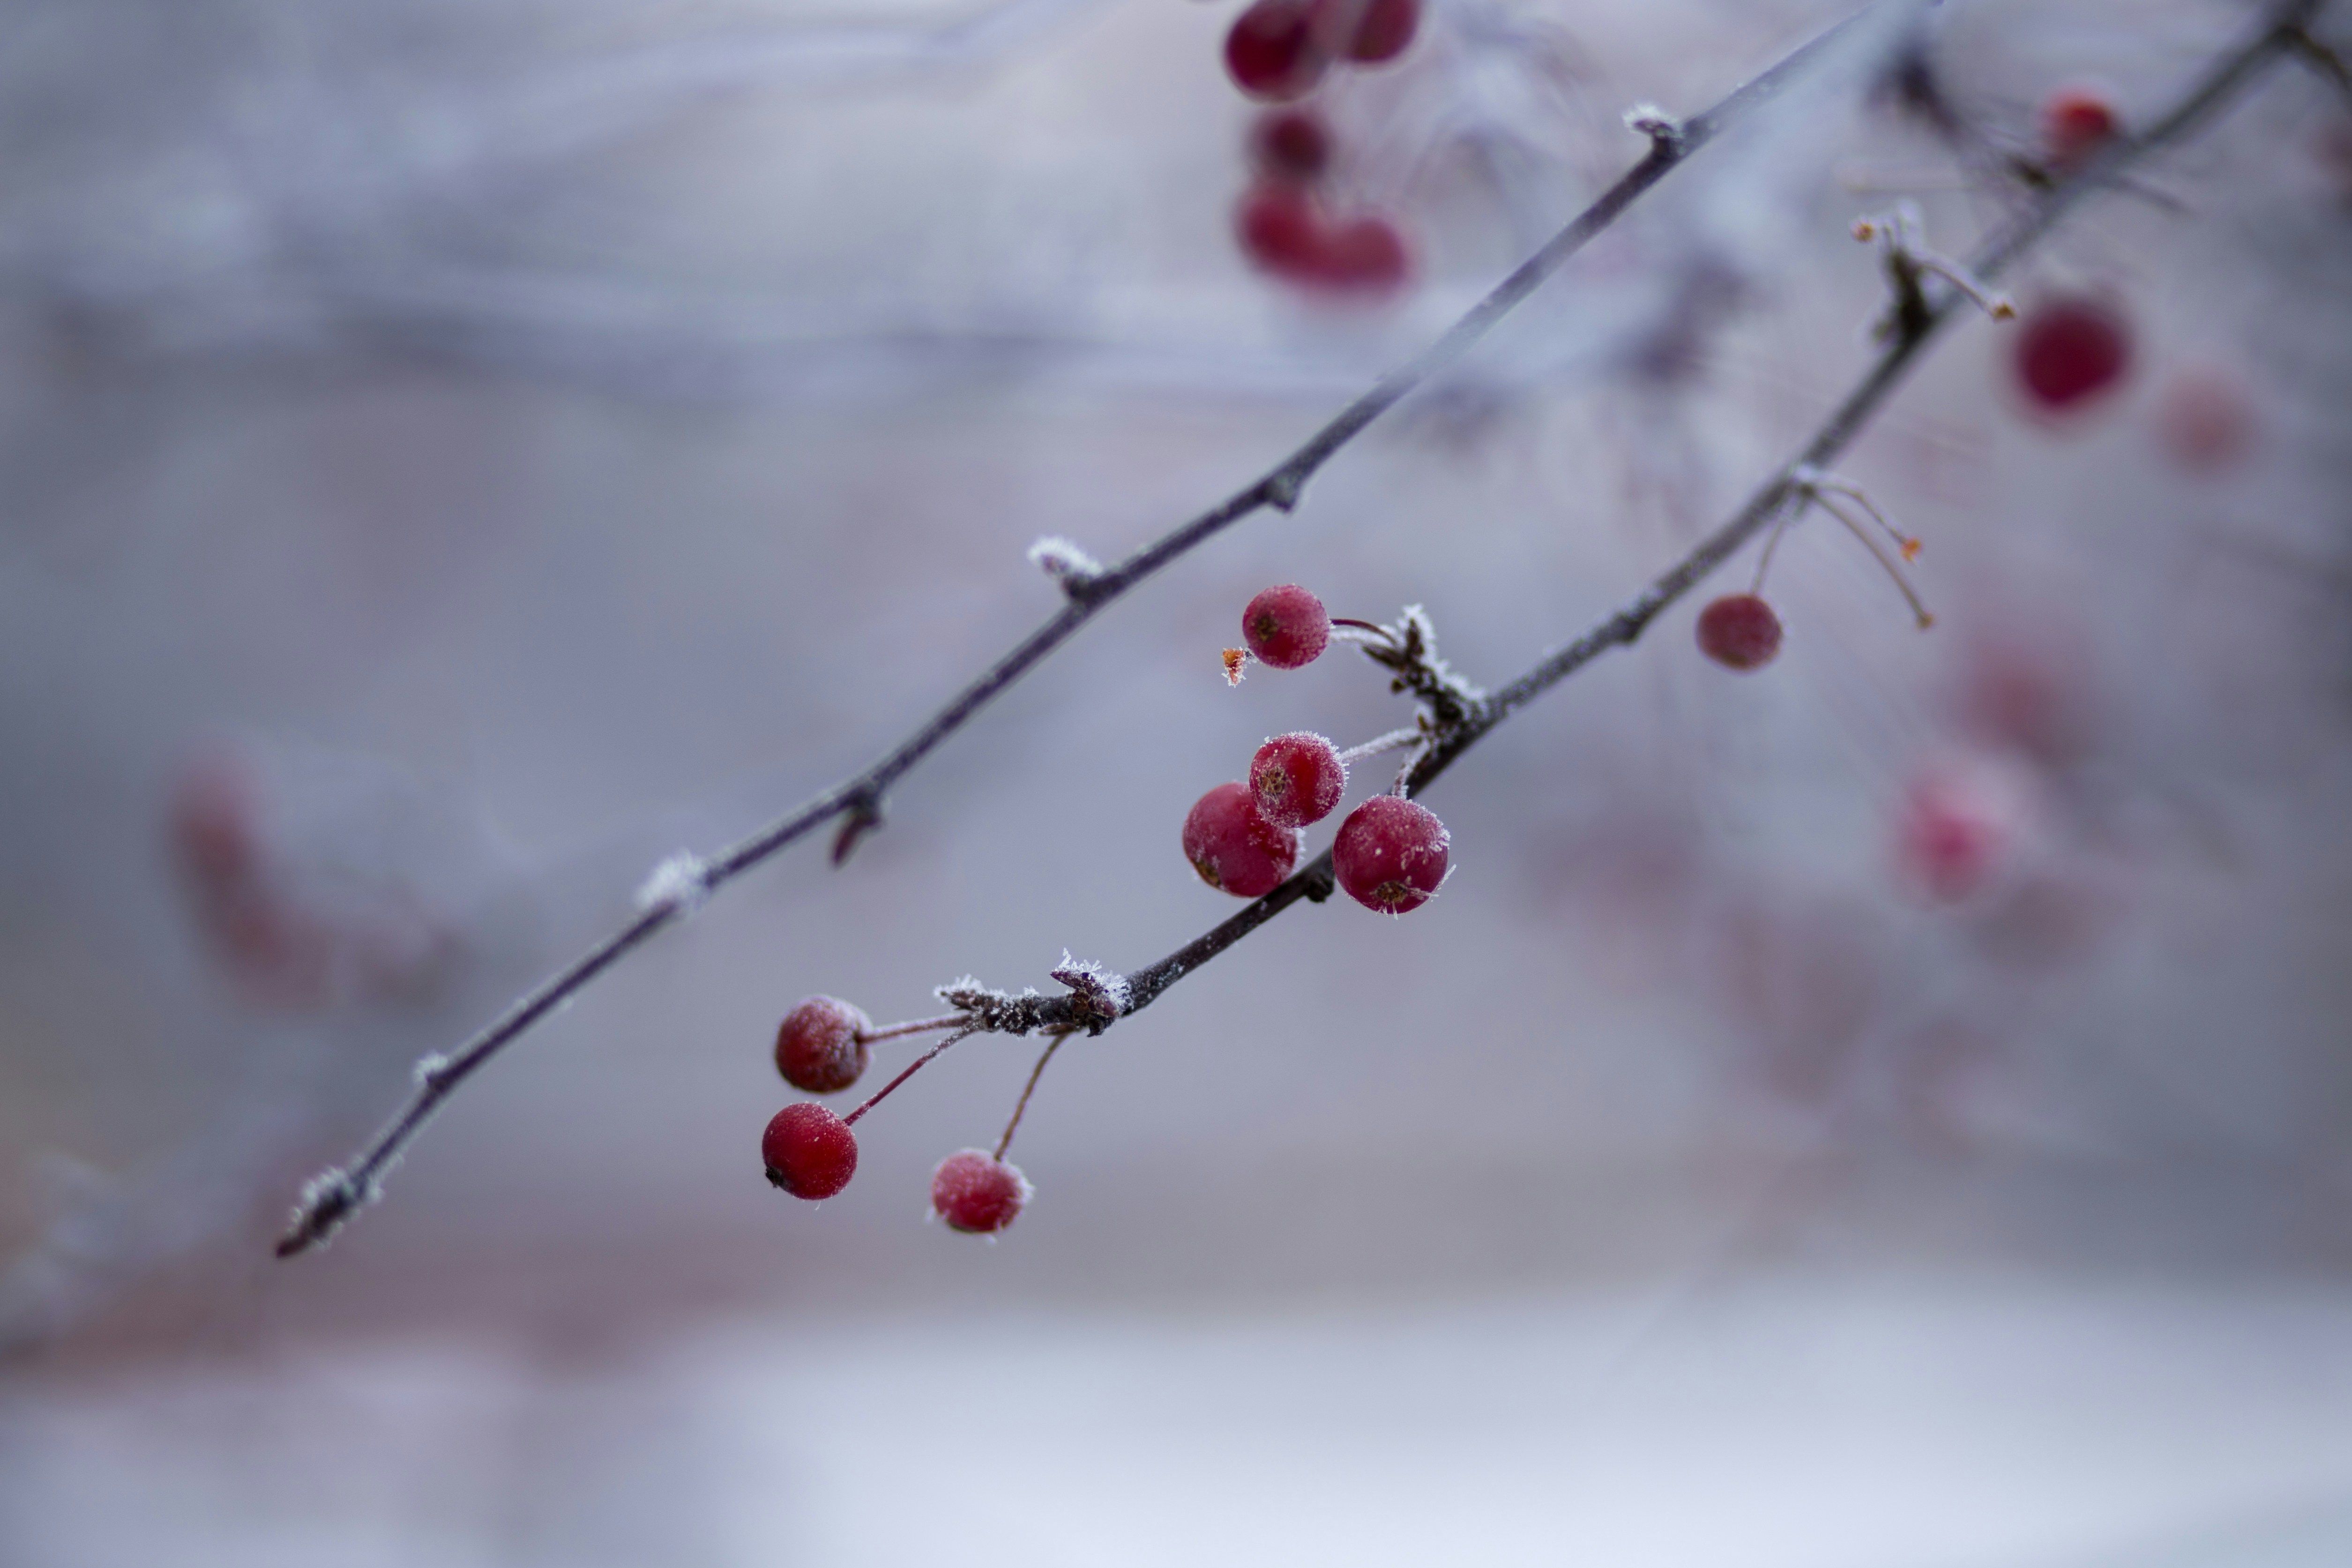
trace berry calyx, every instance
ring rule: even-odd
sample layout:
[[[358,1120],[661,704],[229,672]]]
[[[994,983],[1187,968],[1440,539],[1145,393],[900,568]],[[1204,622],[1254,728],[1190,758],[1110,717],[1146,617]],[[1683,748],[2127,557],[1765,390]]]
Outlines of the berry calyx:
[[[1377,795],[1362,803],[1343,821],[1333,847],[1335,874],[1341,888],[1360,904],[1380,912],[1400,914],[1418,907],[1438,889],[1448,870],[1450,835],[1436,816],[1417,803],[1399,795]]]
[[[1315,661],[1328,647],[1331,621],[1319,598],[1298,584],[1282,584],[1262,591],[1250,601],[1243,612],[1242,624],[1245,642],[1251,652],[1265,664],[1278,669],[1295,669]]]
[[[1253,161],[1263,175],[1271,180],[1309,184],[1328,171],[1332,153],[1330,133],[1319,116],[1302,108],[1271,110],[1261,115],[1252,129],[1249,146]]]
[[[2031,403],[2045,413],[2068,413],[2112,390],[2127,370],[2131,353],[2128,323],[2116,308],[2094,297],[2058,297],[2038,304],[2023,317],[2015,342],[2014,365],[2019,383]]]
[[[2119,126],[2114,108],[2104,92],[2085,86],[2073,86],[2056,89],[2041,107],[2041,127],[2045,160],[2052,168],[2064,173],[2086,162],[2116,135]]]
[[[1416,34],[1421,16],[1421,0],[1322,0],[1318,6],[1318,30],[1330,51],[1356,63],[1379,64],[1395,58],[1409,47]]]
[[[1296,732],[1269,739],[1254,756],[1249,773],[1249,788],[1261,816],[1278,828],[1297,828],[1321,820],[1336,808],[1345,787],[1347,772],[1337,747],[1327,738],[1309,732]]]
[[[1201,797],[1188,815],[1181,836],[1185,857],[1212,888],[1253,900],[1271,891],[1292,873],[1299,850],[1299,837],[1295,829],[1277,826],[1262,815],[1249,788],[1237,782],[1220,784]]]
[[[1307,0],[1257,0],[1237,18],[1227,37],[1223,52],[1229,74],[1245,94],[1267,101],[1287,101],[1303,96],[1321,79],[1330,58],[1316,37],[1315,7]]]
[[[1697,644],[1704,654],[1717,662],[1737,671],[1752,671],[1772,661],[1781,643],[1782,626],[1776,614],[1766,601],[1755,594],[1736,594],[1718,597],[1705,607],[1696,623]]]
[[[828,1109],[810,1100],[783,1107],[770,1121],[762,1137],[761,1151],[770,1183],[797,1197],[815,1202],[832,1196],[846,1186],[856,1169],[858,1152],[855,1134],[844,1121]]]
[[[1019,1169],[980,1150],[970,1149],[950,1155],[936,1168],[930,1187],[932,1209],[951,1229],[969,1234],[992,1235],[1011,1226],[1034,1191]]]
[[[823,995],[805,998],[783,1017],[777,1035],[773,1055],[779,1073],[794,1088],[809,1093],[826,1094],[847,1089],[858,1079],[867,1065],[869,1050],[860,1037],[872,1028],[870,1018],[856,1006],[836,998]]]

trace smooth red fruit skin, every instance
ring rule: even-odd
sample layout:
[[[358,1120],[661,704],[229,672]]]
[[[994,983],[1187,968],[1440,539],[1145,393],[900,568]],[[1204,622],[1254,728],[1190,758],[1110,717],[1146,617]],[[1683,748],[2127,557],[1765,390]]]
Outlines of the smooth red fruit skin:
[[[952,1229],[968,1234],[994,1234],[1011,1226],[1034,1191],[1018,1168],[1000,1161],[985,1152],[974,1149],[950,1155],[936,1170],[931,1184],[931,1207]]]
[[[1309,732],[1296,732],[1270,739],[1254,754],[1248,784],[1261,816],[1278,828],[1297,828],[1323,819],[1335,809],[1344,791],[1347,773],[1336,746],[1327,738]]]
[[[2118,311],[2101,300],[2085,297],[2064,297],[2043,301],[2026,313],[2015,337],[2014,365],[2020,385],[2033,406],[2049,413],[2068,413],[2114,389],[2128,367],[2131,353],[2128,324]]]
[[[1318,0],[1318,31],[1326,48],[1354,62],[1365,64],[1385,63],[1402,54],[1415,37],[1421,16],[1421,0]]]
[[[1257,266],[1276,275],[1302,280],[1313,279],[1320,273],[1325,242],[1320,221],[1304,190],[1294,184],[1265,184],[1244,194],[1235,211],[1235,228],[1243,251]]]
[[[1281,584],[1264,590],[1249,601],[1243,613],[1242,625],[1245,643],[1253,654],[1271,668],[1288,670],[1311,663],[1325,651],[1330,637],[1330,620],[1319,598],[1298,584]]]
[[[1319,81],[1330,59],[1315,37],[1314,8],[1308,0],[1256,0],[1234,23],[1226,39],[1224,53],[1228,72],[1244,93],[1266,101],[1287,101],[1303,96]]]
[[[854,1175],[858,1157],[855,1134],[843,1120],[824,1106],[804,1100],[783,1108],[770,1121],[762,1139],[762,1153],[770,1183],[797,1197],[813,1201],[832,1197],[845,1188]]]
[[[1391,290],[1404,282],[1410,271],[1410,259],[1403,242],[1396,228],[1383,218],[1375,216],[1360,218],[1328,231],[1322,237],[1318,280],[1339,289],[1374,292]]]
[[[2077,87],[2058,89],[2043,103],[2041,113],[2042,142],[2047,163],[2063,173],[2085,162],[2115,137],[2119,127],[2113,108],[2105,96],[2092,89]]]
[[[1210,886],[1247,900],[1263,897],[1287,878],[1295,867],[1299,848],[1298,833],[1265,821],[1247,787],[1237,782],[1222,784],[1203,795],[1188,814],[1182,831],[1183,851],[1194,868]]]
[[[1710,658],[1736,671],[1752,671],[1770,662],[1777,655],[1782,637],[1782,626],[1768,603],[1753,594],[1737,594],[1719,597],[1705,607],[1697,620],[1696,636],[1699,647]]]
[[[804,999],[785,1016],[779,1028],[774,1049],[775,1066],[788,1083],[803,1092],[824,1094],[838,1092],[855,1083],[867,1066],[869,1048],[856,1037],[871,1028],[871,1019],[856,1006],[835,998],[819,995]]]
[[[1331,154],[1331,135],[1320,117],[1304,109],[1269,110],[1259,117],[1253,129],[1249,143],[1253,162],[1263,175],[1271,180],[1308,184],[1317,180],[1328,169]]]
[[[1450,836],[1433,814],[1412,800],[1394,795],[1377,795],[1360,805],[1343,822],[1334,844],[1334,869],[1340,887],[1360,904],[1380,912],[1400,914],[1421,906],[1442,884],[1448,868]]]

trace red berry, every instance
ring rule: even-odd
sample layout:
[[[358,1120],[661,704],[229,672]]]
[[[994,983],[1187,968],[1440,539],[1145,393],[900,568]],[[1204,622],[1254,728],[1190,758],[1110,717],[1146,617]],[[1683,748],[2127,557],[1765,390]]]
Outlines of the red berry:
[[[1244,251],[1258,267],[1280,276],[1305,280],[1318,276],[1322,264],[1324,237],[1318,215],[1302,187],[1288,184],[1264,184],[1253,189],[1243,196],[1235,214],[1236,230]]]
[[[857,1164],[857,1146],[854,1133],[845,1121],[829,1110],[810,1100],[789,1105],[778,1112],[767,1126],[761,1146],[770,1183],[797,1197],[814,1201],[832,1197],[849,1183]]]
[[[2058,89],[2043,104],[2041,112],[2042,144],[2047,163],[2063,172],[2084,163],[2114,138],[2118,129],[2116,114],[2105,95],[2095,89],[2080,86]]]
[[[1340,887],[1359,902],[1377,911],[1397,914],[1417,908],[1435,891],[1444,879],[1448,867],[1450,836],[1436,816],[1417,803],[1398,795],[1377,795],[1360,804],[1343,822],[1334,844],[1334,867]]]
[[[788,1083],[805,1092],[820,1094],[835,1093],[853,1085],[866,1068],[869,1050],[858,1037],[872,1026],[868,1016],[850,1004],[825,995],[804,999],[785,1016],[779,1029],[774,1048],[775,1066]]]
[[[953,1229],[969,1234],[993,1234],[1011,1226],[1034,1191],[1018,1168],[974,1148],[950,1155],[936,1169],[931,1184],[932,1209]]]
[[[1937,901],[1963,901],[1994,882],[2012,858],[2012,849],[2027,824],[2029,801],[2026,786],[2010,770],[1985,764],[1944,766],[1922,773],[1912,781],[1895,822],[1895,850],[1906,876]]]
[[[1257,0],[1237,18],[1225,41],[1225,59],[1230,75],[1244,93],[1265,100],[1286,101],[1301,97],[1317,84],[1327,68],[1329,57],[1315,37],[1314,9],[1308,0]]]
[[[2090,297],[2060,297],[2036,305],[2024,318],[2017,332],[2014,364],[2019,382],[2031,401],[2045,412],[2066,412],[2112,389],[2126,371],[2131,354],[2127,321],[2115,308]]]
[[[1293,109],[1266,111],[1256,121],[1250,137],[1252,159],[1263,175],[1273,180],[1311,184],[1328,170],[1331,155],[1330,135],[1321,118],[1307,110]]]
[[[1416,34],[1421,14],[1421,0],[1321,0],[1317,7],[1318,33],[1328,51],[1361,64],[1383,63],[1401,55],[1410,45]]]
[[[1783,629],[1769,603],[1753,594],[1736,594],[1717,598],[1704,608],[1696,625],[1698,646],[1707,657],[1734,670],[1751,671],[1771,661],[1778,652]]]
[[[1388,220],[1372,215],[1332,229],[1324,235],[1317,279],[1338,288],[1378,291],[1392,289],[1404,281],[1411,266],[1402,237]]]
[[[1321,820],[1336,808],[1345,787],[1347,771],[1336,746],[1327,738],[1309,732],[1296,732],[1270,739],[1254,755],[1248,783],[1258,809],[1266,821],[1280,828],[1296,828]]]
[[[1191,808],[1182,829],[1182,847],[1187,858],[1208,885],[1243,898],[1256,899],[1269,892],[1292,873],[1300,847],[1297,830],[1276,826],[1262,816],[1248,788],[1239,783],[1227,783],[1209,791]]]
[[[2232,467],[2248,454],[2256,438],[2256,417],[2251,396],[2236,378],[2221,371],[2191,369],[2177,374],[2164,391],[2156,408],[2156,431],[2164,448],[2178,466],[2192,473],[2216,472]]]
[[[1315,661],[1328,647],[1331,622],[1319,598],[1297,584],[1282,584],[1262,591],[1246,605],[1241,620],[1245,642],[1252,653],[1267,665],[1277,669],[1295,669]]]

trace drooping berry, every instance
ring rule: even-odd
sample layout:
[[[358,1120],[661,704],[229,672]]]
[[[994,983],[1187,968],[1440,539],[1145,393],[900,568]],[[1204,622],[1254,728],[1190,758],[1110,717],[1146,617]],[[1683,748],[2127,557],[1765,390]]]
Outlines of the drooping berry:
[[[1412,266],[1402,235],[1386,218],[1369,215],[1328,230],[1322,237],[1316,280],[1337,289],[1379,293],[1404,283]]]
[[[1339,886],[1360,903],[1377,911],[1397,914],[1417,908],[1434,893],[1446,876],[1451,837],[1436,816],[1417,803],[1402,796],[1383,795],[1364,801],[1344,820],[1334,843],[1334,868]]]
[[[1224,52],[1228,72],[1244,94],[1267,101],[1287,101],[1302,96],[1320,81],[1330,58],[1316,37],[1315,9],[1309,0],[1256,0],[1236,20],[1227,37]]]
[[[1331,134],[1319,116],[1303,108],[1268,110],[1255,122],[1250,138],[1251,159],[1264,176],[1271,180],[1307,184],[1318,179],[1328,168],[1331,156]]]
[[[1782,637],[1782,626],[1768,602],[1754,594],[1736,594],[1718,597],[1705,607],[1696,623],[1697,644],[1706,656],[1733,670],[1753,671],[1775,658]]]
[[[1287,183],[1264,183],[1244,195],[1235,210],[1235,230],[1244,254],[1259,268],[1281,277],[1306,282],[1318,277],[1323,265],[1325,237],[1319,217],[1303,186]]]
[[[1227,783],[1210,790],[1192,808],[1183,826],[1182,847],[1187,858],[1208,885],[1245,899],[1261,898],[1286,879],[1296,866],[1300,838],[1296,829],[1276,826],[1261,814],[1248,787],[1239,783]]]
[[[994,1234],[1011,1226],[1034,1191],[1019,1169],[980,1150],[970,1149],[950,1155],[936,1168],[931,1185],[931,1207],[952,1229],[969,1234]]]
[[[804,999],[783,1017],[777,1035],[773,1056],[780,1074],[793,1087],[810,1094],[835,1093],[853,1085],[866,1068],[869,1050],[858,1037],[872,1027],[870,1018],[856,1006],[835,998],[819,995]]]
[[[845,1121],[826,1108],[810,1100],[783,1107],[769,1122],[761,1144],[769,1182],[795,1196],[814,1202],[837,1194],[851,1180],[858,1163],[856,1135]]]
[[[1278,669],[1295,669],[1315,661],[1328,647],[1332,623],[1318,597],[1298,584],[1282,584],[1262,591],[1246,605],[1242,619],[1244,640],[1252,653],[1266,665]]]
[[[1359,63],[1378,64],[1395,58],[1408,47],[1415,36],[1421,16],[1421,0],[1318,0],[1318,32],[1328,52]]]
[[[1336,808],[1345,787],[1347,772],[1337,747],[1327,738],[1309,732],[1295,732],[1270,739],[1254,754],[1248,784],[1261,816],[1278,828],[1297,828],[1321,820]]]
[[[2063,173],[2086,162],[2116,136],[2119,127],[2114,108],[2105,93],[2095,88],[2078,85],[2058,89],[2042,104],[2041,129],[2045,161],[2054,169]]]
[[[1995,882],[2008,868],[2029,815],[2029,791],[2011,770],[1989,764],[1940,766],[1922,773],[1911,782],[1895,819],[1895,857],[1906,879],[1934,900],[1948,903],[1966,900]]]
[[[2084,296],[2053,298],[2036,305],[2023,316],[2015,341],[2014,363],[2019,384],[2032,403],[2043,412],[2056,414],[2072,412],[2114,388],[2128,368],[2131,352],[2128,323],[2117,310],[2099,299]]]

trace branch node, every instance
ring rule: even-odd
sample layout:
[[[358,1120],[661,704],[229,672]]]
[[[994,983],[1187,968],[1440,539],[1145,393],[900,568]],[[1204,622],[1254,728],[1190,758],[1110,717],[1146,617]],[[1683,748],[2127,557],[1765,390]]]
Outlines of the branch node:
[[[1627,128],[1648,138],[1657,153],[1678,156],[1687,146],[1687,136],[1684,122],[1654,103],[1641,102],[1625,110],[1623,121]]]
[[[1924,224],[1917,205],[1906,199],[1884,216],[1863,217],[1853,226],[1853,237],[1863,243],[1883,242],[1885,268],[1895,297],[1893,306],[1874,330],[1875,338],[1909,341],[1925,335],[1934,319],[1935,308],[1925,293],[1924,279],[1932,274],[1996,320],[2011,320],[2017,314],[2012,300],[1980,279],[1966,265],[1927,247],[1923,237]]]
[[[1286,513],[1294,510],[1304,487],[1304,477],[1286,465],[1264,480],[1263,491],[1266,503]]]
[[[843,865],[865,835],[883,825],[884,819],[878,797],[869,791],[856,795],[846,804],[845,819],[835,837],[831,854],[831,863],[837,868]]]
[[[1090,1037],[1098,1035],[1126,1011],[1131,999],[1131,988],[1126,977],[1093,961],[1075,962],[1066,947],[1060,965],[1048,972],[1051,978],[1068,987],[1072,994],[1067,1000],[1071,1024],[1087,1028]]]
[[[1099,562],[1070,540],[1058,535],[1041,537],[1029,547],[1026,557],[1053,578],[1070,600],[1083,604],[1094,596],[1105,572]]]
[[[663,859],[638,888],[634,895],[637,910],[648,913],[659,911],[691,917],[707,901],[710,891],[710,875],[708,864],[690,851],[680,850]]]
[[[360,1181],[340,1168],[330,1168],[305,1184],[287,1228],[275,1245],[275,1255],[283,1259],[325,1245],[352,1215],[378,1198],[381,1190],[373,1181]]]

